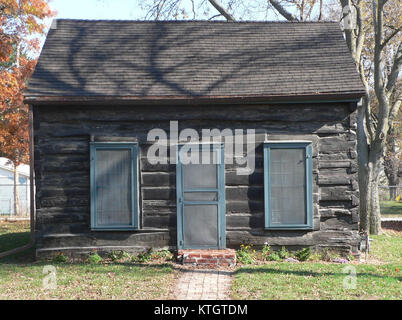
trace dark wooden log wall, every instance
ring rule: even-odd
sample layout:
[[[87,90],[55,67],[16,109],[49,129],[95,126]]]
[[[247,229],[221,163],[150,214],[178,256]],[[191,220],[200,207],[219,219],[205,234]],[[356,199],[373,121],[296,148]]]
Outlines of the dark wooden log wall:
[[[328,247],[356,251],[358,240],[357,226],[358,218],[358,198],[356,152],[356,118],[352,103],[315,104],[300,104],[208,106],[86,106],[38,106],[34,107],[34,127],[36,194],[36,231],[38,255],[62,248],[80,251],[103,246],[127,249],[150,247],[176,247],[176,210],[175,165],[171,164],[150,165],[146,157],[148,147],[147,134],[151,128],[160,128],[169,131],[169,120],[179,120],[179,129],[194,128],[201,134],[201,129],[255,129],[258,134],[256,149],[256,171],[248,177],[235,174],[236,165],[226,165],[226,205],[227,245],[234,248],[243,242],[258,244],[267,242],[273,245]],[[117,137],[138,137],[141,151],[140,168],[140,212],[141,230],[133,232],[90,232],[89,140],[91,135]],[[263,162],[262,141],[265,134],[269,140],[288,139],[305,139],[313,141],[313,165],[314,231],[264,231]]]

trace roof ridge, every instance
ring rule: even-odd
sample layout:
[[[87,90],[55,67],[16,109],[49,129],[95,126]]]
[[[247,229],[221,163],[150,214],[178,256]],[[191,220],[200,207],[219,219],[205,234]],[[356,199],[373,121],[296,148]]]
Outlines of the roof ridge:
[[[263,21],[247,20],[237,21],[231,22],[233,21],[216,20],[212,21],[206,20],[160,20],[156,21],[152,20],[145,20],[113,19],[83,19],[63,18],[58,19],[53,19],[59,22],[65,21],[84,22],[116,22],[139,23],[149,24],[166,23],[189,23],[187,24],[196,23],[219,24],[219,23],[226,24],[244,24],[248,23],[257,24],[324,24],[328,23],[329,24],[334,24],[339,22],[337,21]]]

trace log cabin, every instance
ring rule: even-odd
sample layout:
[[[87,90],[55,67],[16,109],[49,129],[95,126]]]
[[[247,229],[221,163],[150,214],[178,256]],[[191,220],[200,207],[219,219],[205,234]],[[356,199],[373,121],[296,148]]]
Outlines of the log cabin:
[[[241,243],[268,244],[274,247],[332,249],[357,255],[360,241],[358,230],[359,193],[357,180],[356,109],[364,89],[338,23],[330,22],[230,22],[180,21],[156,22],[131,21],[73,20],[65,19],[52,25],[25,95],[25,102],[30,106],[35,187],[35,237],[37,257],[45,257],[60,251],[76,257],[96,250],[106,252],[117,250],[136,252],[146,249],[214,249],[237,248]],[[209,152],[209,161],[188,161],[188,151],[201,154],[200,150]]]

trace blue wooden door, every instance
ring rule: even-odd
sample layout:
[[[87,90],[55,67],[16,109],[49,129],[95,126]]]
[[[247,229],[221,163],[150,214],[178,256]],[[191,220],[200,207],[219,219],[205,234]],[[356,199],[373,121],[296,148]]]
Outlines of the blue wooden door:
[[[225,233],[225,193],[224,170],[224,148],[223,144],[206,144],[187,145],[180,145],[177,157],[177,221],[178,249],[216,249],[225,248],[226,244]],[[191,153],[191,161],[187,156]]]

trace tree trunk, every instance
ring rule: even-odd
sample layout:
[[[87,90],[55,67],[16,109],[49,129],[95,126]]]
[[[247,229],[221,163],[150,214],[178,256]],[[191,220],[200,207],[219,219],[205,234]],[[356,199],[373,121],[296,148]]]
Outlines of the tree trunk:
[[[398,175],[399,167],[399,159],[397,149],[397,141],[398,137],[393,127],[392,127],[388,133],[387,142],[387,150],[386,155],[384,161],[384,171],[386,175],[388,181],[389,189],[390,200],[395,200],[397,196],[397,189],[398,188],[394,187],[399,185],[399,179]]]
[[[371,192],[370,193],[369,174],[369,168],[368,164],[369,150],[368,139],[366,131],[366,118],[365,120],[366,111],[369,106],[369,96],[367,95],[362,99],[362,103],[358,106],[357,117],[357,140],[358,162],[358,178],[360,199],[359,206],[359,217],[360,221],[359,228],[361,232],[367,232],[369,227],[369,220],[368,218],[370,198]]]
[[[14,214],[15,216],[19,216],[20,214],[19,200],[18,187],[19,176],[18,174],[17,167],[14,163],[14,170],[13,168],[14,178]]]
[[[389,184],[389,188],[390,200],[396,200],[397,195],[398,197],[397,190],[397,186],[399,185],[398,168],[397,163],[393,163],[394,167],[389,170],[392,170],[393,172],[387,175],[388,182]]]
[[[359,169],[360,215],[360,224],[359,228],[361,232],[369,232],[371,234],[381,234],[381,218],[379,196],[379,175],[381,164],[381,159],[374,162],[370,162],[365,166],[359,163]]]
[[[360,195],[359,210],[359,216],[360,220],[359,229],[362,232],[367,232],[369,229],[369,209],[370,199],[372,194],[371,192],[371,188],[368,177],[369,177],[369,170],[367,166],[361,165],[359,163],[359,191]]]
[[[390,200],[394,200],[392,201],[396,200],[397,194],[397,188],[395,186],[398,184],[392,184],[392,186],[390,188]]]
[[[381,218],[379,196],[378,188],[381,166],[381,162],[382,158],[381,153],[373,148],[370,159],[369,167],[370,173],[369,172],[370,180],[369,182],[370,186],[370,191],[369,214],[369,228],[370,234],[378,235],[382,233],[381,226]]]

